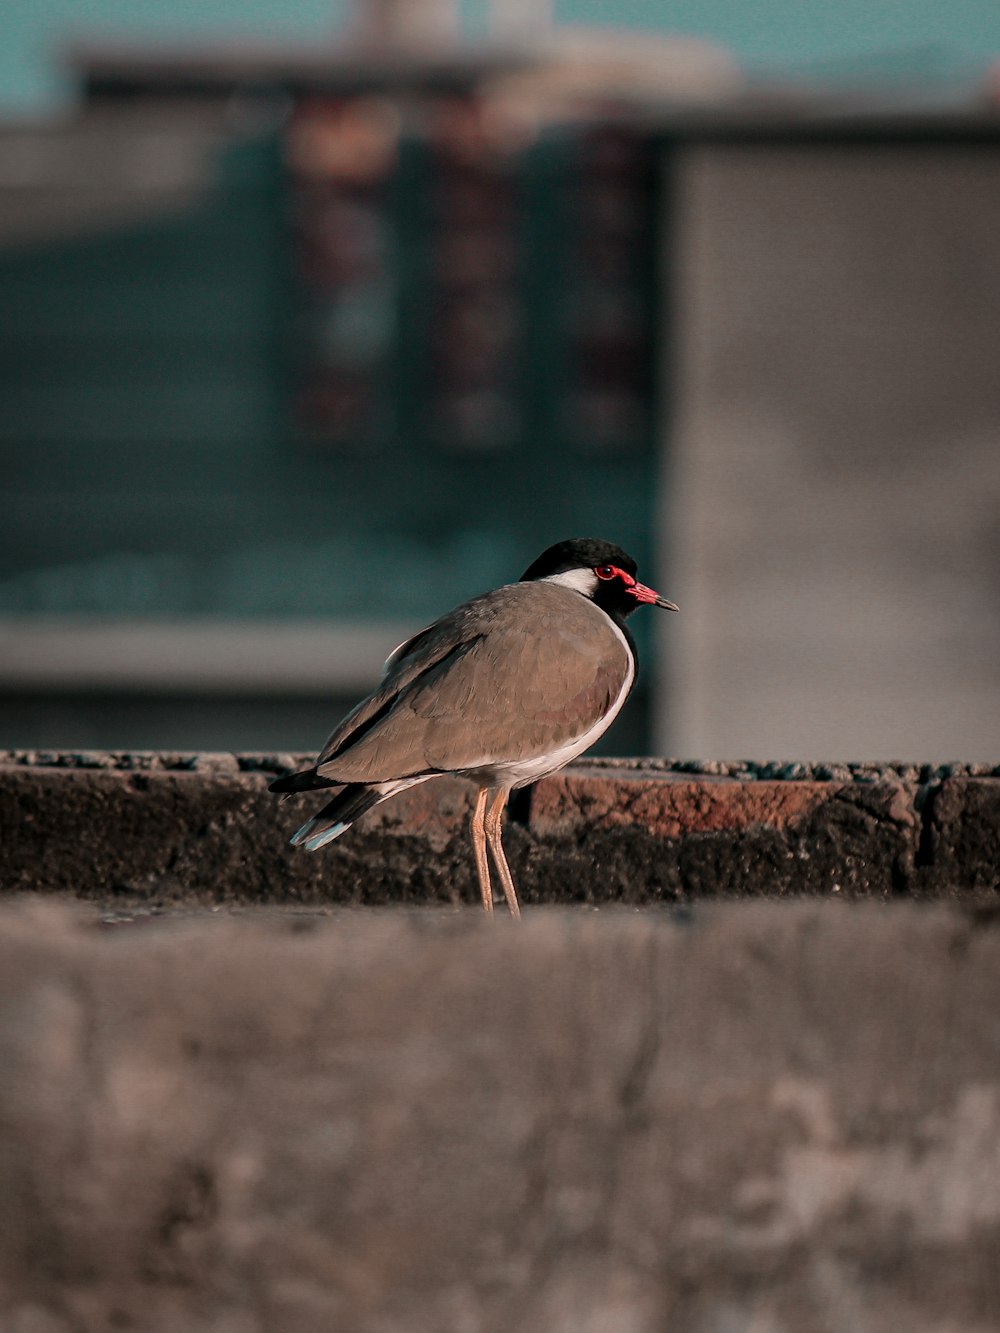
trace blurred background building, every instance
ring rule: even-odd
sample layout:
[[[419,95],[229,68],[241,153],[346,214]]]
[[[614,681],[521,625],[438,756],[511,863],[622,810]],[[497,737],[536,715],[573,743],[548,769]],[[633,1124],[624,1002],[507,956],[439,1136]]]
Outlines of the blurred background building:
[[[590,533],[618,539],[683,611],[664,625],[637,616],[644,677],[604,749],[698,757],[1000,759],[1000,77],[1000,15],[978,2],[944,16],[931,4],[815,7],[720,4],[707,16],[679,3],[616,5],[614,31],[575,28],[602,17],[594,4],[380,0],[299,5],[159,2],[136,9],[96,0],[71,21],[63,10],[0,17],[0,451],[0,745],[309,750],[374,677],[395,642],[459,599],[514,577],[552,539]]]

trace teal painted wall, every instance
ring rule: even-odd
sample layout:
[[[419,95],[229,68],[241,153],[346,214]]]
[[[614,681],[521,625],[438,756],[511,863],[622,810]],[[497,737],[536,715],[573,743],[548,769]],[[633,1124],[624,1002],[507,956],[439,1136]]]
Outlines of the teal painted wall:
[[[705,36],[728,46],[749,68],[770,69],[833,62],[833,73],[846,72],[855,61],[863,71],[873,69],[871,61],[901,53],[895,68],[933,77],[973,72],[994,57],[1000,58],[1000,6],[993,0],[836,0],[828,2],[793,0],[623,0],[555,0],[556,21],[643,27]],[[155,42],[241,35],[253,38],[313,39],[338,29],[349,9],[349,0],[298,0],[293,10],[269,0],[142,0],[45,0],[5,0],[0,6],[0,113],[43,113],[66,99],[72,91],[59,62],[59,48],[74,38],[106,36]],[[470,35],[483,32],[488,0],[461,0],[462,21]]]
[[[557,20],[590,23],[616,23],[710,37],[728,46],[747,64],[768,66],[866,57],[900,48],[938,47],[960,59],[976,60],[1000,53],[1000,7],[992,0],[886,0],[767,0],[749,3],[736,0],[592,0],[556,0]]]
[[[151,44],[242,36],[255,40],[310,40],[337,30],[348,8],[347,0],[297,0],[294,6],[283,6],[269,0],[120,0],[0,0],[0,113],[38,113],[49,110],[73,93],[61,63],[59,51],[74,40],[114,39],[118,41],[149,40]]]
[[[462,366],[449,372],[435,335],[456,305],[455,292],[431,271],[445,237],[462,229],[432,222],[433,203],[456,185],[416,142],[405,145],[379,225],[391,235],[388,279],[399,333],[393,363],[377,370],[375,400],[391,429],[299,432],[301,378],[326,345],[303,335],[304,302],[326,293],[331,312],[357,289],[358,274],[332,297],[328,278],[300,290],[289,278],[290,206],[277,142],[249,144],[225,153],[215,186],[192,211],[109,232],[0,252],[0,508],[0,615],[429,618],[453,601],[514,576],[557,534],[610,532],[649,568],[656,474],[649,333],[659,322],[650,296],[656,157],[644,155],[625,199],[637,221],[624,240],[632,262],[609,289],[633,311],[632,341],[595,339],[586,273],[599,272],[594,220],[586,209],[600,178],[583,191],[575,169],[583,149],[571,138],[538,145],[517,168],[518,210],[497,232],[516,254],[510,292],[518,340],[503,355],[512,381],[499,380],[516,427],[500,437],[465,439],[440,409],[469,391]],[[625,392],[642,414],[609,435],[590,419]],[[480,310],[462,287],[461,311]],[[624,386],[618,382],[622,351],[629,354]],[[339,575],[361,564],[365,578]]]

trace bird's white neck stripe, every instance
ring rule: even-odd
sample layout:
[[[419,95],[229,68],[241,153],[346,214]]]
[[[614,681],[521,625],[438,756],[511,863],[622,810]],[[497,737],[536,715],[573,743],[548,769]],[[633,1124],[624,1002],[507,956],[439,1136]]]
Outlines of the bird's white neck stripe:
[[[549,582],[567,587],[588,597],[592,598],[597,590],[599,581],[591,569],[584,568],[575,568],[544,577],[540,582]]]

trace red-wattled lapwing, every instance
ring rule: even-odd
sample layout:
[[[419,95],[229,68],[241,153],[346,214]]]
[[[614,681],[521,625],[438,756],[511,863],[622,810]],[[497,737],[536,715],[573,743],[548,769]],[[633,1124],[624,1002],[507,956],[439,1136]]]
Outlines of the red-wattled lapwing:
[[[511,791],[550,774],[577,757],[604,733],[621,709],[636,677],[636,651],[624,620],[642,603],[677,611],[676,606],[636,580],[636,564],[619,546],[598,539],[574,539],[551,546],[523,573],[521,580],[466,602],[399,646],[389,657],[380,687],[353,709],[330,736],[314,767],[276,780],[269,789],[280,794],[339,786],[336,796],[292,836],[291,843],[315,851],[340,835],[364,812],[406,788],[440,775],[458,775],[478,784],[470,831],[485,912],[494,910],[487,849],[492,853],[510,912],[519,917],[518,899],[501,843],[501,816]]]

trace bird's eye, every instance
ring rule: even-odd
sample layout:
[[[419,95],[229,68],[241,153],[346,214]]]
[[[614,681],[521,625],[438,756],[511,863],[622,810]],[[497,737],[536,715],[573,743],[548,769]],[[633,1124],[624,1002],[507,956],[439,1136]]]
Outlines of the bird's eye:
[[[616,576],[617,570],[613,566],[606,564],[595,567],[594,572],[600,580],[611,580]]]

